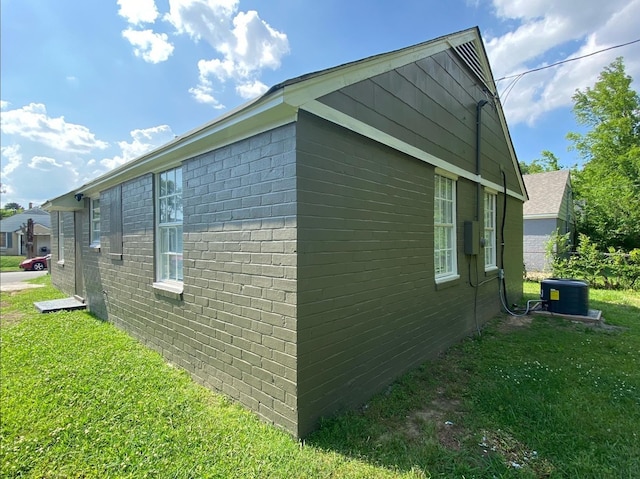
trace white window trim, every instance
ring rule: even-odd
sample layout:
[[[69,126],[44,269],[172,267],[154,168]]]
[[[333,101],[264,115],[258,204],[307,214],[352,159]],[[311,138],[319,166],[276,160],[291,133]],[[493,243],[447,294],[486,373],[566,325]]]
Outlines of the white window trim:
[[[181,294],[183,287],[183,280],[162,277],[162,263],[161,259],[163,254],[162,249],[162,231],[167,228],[183,226],[183,219],[169,223],[161,223],[160,212],[161,211],[160,204],[161,199],[166,197],[160,197],[161,189],[161,179],[162,175],[168,172],[176,170],[182,170],[182,165],[162,171],[156,174],[155,184],[156,188],[155,199],[156,216],[155,235],[155,247],[156,281],[152,284],[155,290],[161,292],[166,292],[176,294]],[[179,199],[182,200],[182,192]],[[184,271],[182,271],[182,277],[184,277]]]
[[[497,270],[497,237],[496,233],[497,223],[497,194],[493,191],[485,188],[484,195],[484,202],[485,208],[484,225],[485,251],[484,255],[485,269],[486,272],[490,271]],[[487,228],[487,213],[486,209],[488,196],[492,199],[492,207],[491,216],[492,224],[490,228]],[[487,260],[487,249],[486,247],[488,234],[492,248],[492,257]]]
[[[90,248],[99,250],[101,246],[101,226],[100,222],[101,215],[99,215],[97,220],[98,226],[98,234],[97,238],[93,236],[95,232],[94,225],[96,221],[94,217],[95,209],[95,202],[98,202],[98,209],[100,209],[100,198],[92,198],[90,201]]]
[[[441,174],[446,172],[441,171],[438,167],[436,170],[436,175],[434,178],[434,271],[436,284],[447,282],[459,279],[457,259],[457,176],[449,174]],[[435,233],[437,225],[435,222],[435,204],[436,198],[435,187],[436,177],[440,177],[451,182],[452,190],[451,206],[452,210],[451,213],[452,223],[447,227],[451,228],[452,235],[451,242],[451,254],[452,252],[451,264],[452,270],[444,273],[435,273]]]

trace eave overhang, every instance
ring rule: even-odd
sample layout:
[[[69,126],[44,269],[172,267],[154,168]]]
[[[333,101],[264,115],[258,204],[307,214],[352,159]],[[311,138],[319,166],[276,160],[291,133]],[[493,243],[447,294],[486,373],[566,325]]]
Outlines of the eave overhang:
[[[481,80],[490,86],[488,94],[495,95],[495,84],[478,29],[472,28],[410,47],[374,56],[286,81],[274,86],[262,96],[229,112],[213,121],[193,130],[154,150],[121,166],[66,194],[48,201],[42,207],[49,211],[75,211],[84,208],[84,201],[76,201],[76,195],[90,198],[111,187],[145,174],[156,173],[176,166],[189,159],[286,124],[296,121],[299,108],[350,129],[354,129],[355,120],[321,106],[317,99],[327,94],[376,75],[398,68],[443,51],[472,42],[478,55]],[[518,173],[521,191],[509,191],[508,194],[525,201],[527,195],[499,99],[495,96],[499,116],[515,169]],[[425,152],[414,151],[409,148],[419,158],[440,167],[444,162]],[[488,182],[467,172],[462,175],[479,182],[488,187],[501,190],[501,186]],[[390,141],[388,146],[397,147],[397,142]],[[376,134],[372,139],[379,141],[380,136]],[[401,146],[404,152],[408,152],[405,144]]]

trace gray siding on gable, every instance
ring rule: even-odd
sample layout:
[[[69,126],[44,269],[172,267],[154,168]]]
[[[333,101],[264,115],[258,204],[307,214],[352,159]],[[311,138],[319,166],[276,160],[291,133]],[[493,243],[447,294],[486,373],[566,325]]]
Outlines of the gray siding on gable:
[[[436,286],[434,279],[433,250],[433,167],[307,114],[300,114],[298,121],[298,355],[300,432],[303,436],[315,427],[319,418],[362,403],[405,371],[438,354],[499,311],[497,272],[486,274],[481,263],[479,280],[495,278],[479,288],[476,323],[474,316],[474,289],[469,285],[468,266],[472,258],[463,255],[463,222],[475,215],[475,184],[462,179],[458,180],[458,268],[462,278],[449,284]],[[519,260],[514,267],[509,265],[509,274],[521,279],[521,264]],[[521,219],[513,218],[519,241],[522,229]],[[472,282],[477,282],[474,264]]]
[[[475,173],[476,127],[476,106],[479,100],[489,99],[478,82],[452,51],[445,51],[393,71],[376,76],[341,89],[318,100],[369,125],[465,170]],[[507,144],[495,107],[488,103],[482,111],[481,157],[483,177],[502,186],[501,166],[507,173],[507,187],[516,191],[520,190],[517,174],[513,169]]]

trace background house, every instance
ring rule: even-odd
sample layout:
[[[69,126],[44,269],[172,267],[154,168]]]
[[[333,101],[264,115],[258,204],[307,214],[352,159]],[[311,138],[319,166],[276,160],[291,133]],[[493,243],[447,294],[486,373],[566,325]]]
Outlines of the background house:
[[[530,198],[524,204],[523,210],[524,220],[524,235],[523,239],[524,259],[524,265],[527,273],[539,273],[548,271],[548,266],[546,258],[546,246],[552,234],[556,231],[560,234],[570,233],[570,240],[573,245],[575,238],[575,220],[574,203],[569,170],[561,170],[527,175],[522,175]]]
[[[52,282],[61,290],[84,298],[91,312],[125,330],[206,385],[230,396],[263,417],[301,438],[314,429],[321,418],[361,404],[400,375],[473,332],[501,309],[498,293],[501,267],[512,299],[522,294],[522,203],[527,197],[479,32],[474,28],[407,48],[285,81],[251,102],[46,204],[53,218]]]
[[[38,256],[48,254],[50,251],[51,217],[49,212],[39,207],[33,207],[23,212],[0,220],[0,250],[3,255],[27,255],[28,251],[28,246],[26,237],[23,233],[22,227],[27,224],[28,220],[32,219],[34,223],[33,255]]]

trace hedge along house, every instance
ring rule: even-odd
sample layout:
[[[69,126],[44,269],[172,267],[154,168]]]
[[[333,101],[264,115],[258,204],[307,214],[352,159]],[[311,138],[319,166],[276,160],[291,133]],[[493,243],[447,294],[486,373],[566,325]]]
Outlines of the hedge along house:
[[[54,220],[52,282],[63,291],[83,297],[92,313],[122,328],[187,371],[200,382],[231,397],[299,438],[316,428],[319,419],[361,404],[404,372],[446,349],[499,311],[498,280],[502,256],[509,294],[522,295],[522,206],[526,194],[479,32],[474,28],[411,47],[296,78],[275,86],[259,98],[47,204]]]

